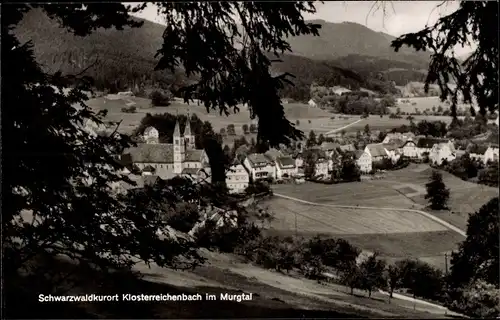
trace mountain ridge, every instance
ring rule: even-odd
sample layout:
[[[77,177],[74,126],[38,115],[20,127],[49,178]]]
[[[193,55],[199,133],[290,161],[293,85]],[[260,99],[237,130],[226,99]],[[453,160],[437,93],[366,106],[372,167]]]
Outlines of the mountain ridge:
[[[98,88],[106,88],[112,91],[126,89],[140,85],[150,86],[156,83],[162,86],[179,85],[188,81],[180,71],[174,74],[163,71],[153,71],[157,61],[155,55],[162,43],[162,36],[165,26],[146,20],[134,18],[145,22],[141,28],[126,28],[120,31],[113,29],[100,29],[85,38],[77,37],[60,27],[40,10],[33,9],[26,14],[14,31],[22,43],[33,39],[35,55],[44,68],[50,72],[77,73],[91,65],[97,60],[100,60],[89,72],[96,82]],[[386,93],[392,90],[385,82],[393,80],[385,74],[374,84],[377,73],[394,68],[411,69],[417,66],[421,66],[420,62],[403,62],[369,55],[363,56],[354,54],[338,57],[338,62],[334,59],[321,59],[321,53],[314,59],[300,55],[300,47],[309,46],[303,40],[291,39],[291,44],[299,47],[294,54],[284,54],[281,58],[284,63],[274,63],[272,67],[275,72],[288,72],[295,75],[295,88],[287,88],[289,95],[291,91],[296,98],[307,99],[310,85],[327,74],[335,79],[322,79],[338,85],[362,86]],[[369,30],[370,34],[378,33],[362,25],[344,22],[343,26],[354,26],[361,30]],[[323,41],[332,41],[335,37],[324,37]],[[388,54],[388,48],[381,50]],[[385,39],[388,35],[378,35]],[[313,41],[322,41],[320,37]],[[384,64],[380,69],[379,62]],[[389,45],[387,38],[384,43]],[[365,78],[360,80],[359,75]]]

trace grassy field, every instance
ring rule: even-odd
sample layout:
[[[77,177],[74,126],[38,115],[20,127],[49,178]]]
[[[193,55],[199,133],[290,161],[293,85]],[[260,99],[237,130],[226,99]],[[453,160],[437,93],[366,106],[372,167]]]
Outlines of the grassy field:
[[[278,233],[295,234],[295,212],[297,212],[297,231],[304,235],[326,234],[345,238],[367,251],[378,251],[388,260],[406,257],[413,257],[421,259],[438,267],[444,268],[444,253],[456,249],[456,244],[464,239],[463,237],[438,225],[417,213],[386,210],[343,209],[309,206],[297,202],[291,204],[283,198],[271,199],[276,204],[270,204],[270,208],[275,210],[277,219],[271,225]],[[320,204],[344,205],[426,210],[425,187],[432,170],[428,165],[412,165],[401,170],[387,172],[383,179],[343,184],[327,185],[308,183],[300,185],[276,185],[273,192]],[[499,194],[498,189],[470,183],[457,178],[443,171],[443,179],[450,191],[450,211],[429,212],[465,231],[469,214],[476,211],[489,200]]]
[[[401,112],[414,112],[416,108],[421,112],[427,109],[432,110],[432,107],[438,108],[440,105],[444,109],[448,109],[450,105],[444,104],[446,103],[440,101],[439,97],[435,96],[436,97],[424,97],[406,98],[402,98],[402,100],[409,100],[411,103],[398,103],[396,107],[391,108],[391,111],[395,112],[397,108],[400,108]],[[469,110],[470,106],[460,103],[457,105],[458,109]],[[412,105],[412,103],[416,103],[416,105]]]
[[[297,216],[297,224],[302,232],[311,232],[337,234],[375,234],[442,231],[446,230],[445,227],[417,213],[409,211],[405,211],[370,209],[328,207],[328,205],[310,205],[291,200],[281,198],[277,198],[270,201],[269,207],[274,214],[276,219],[271,223],[271,227],[280,230],[293,230],[295,226],[295,213]]]
[[[231,110],[229,116],[220,115],[218,111],[212,110],[208,113],[203,105],[192,104],[188,105],[182,102],[174,101],[169,107],[152,107],[149,99],[134,97],[118,97],[109,96],[91,99],[86,103],[95,110],[108,110],[108,119],[112,121],[121,121],[120,132],[131,133],[138,125],[143,117],[147,114],[167,113],[178,114],[196,113],[204,121],[210,121],[216,132],[230,124],[234,124],[237,136],[244,134],[241,127],[245,124],[250,125],[254,120],[250,120],[250,114],[246,108],[240,107],[238,112]],[[284,105],[286,116],[293,123],[299,122],[297,127],[307,134],[312,130],[318,133],[325,133],[332,130],[342,128],[360,119],[361,116],[333,114],[318,108],[312,108],[305,104],[291,103]],[[408,125],[409,121],[405,119],[390,119],[387,115],[382,118],[378,116],[371,116],[353,125],[345,128],[345,132],[362,131],[367,123],[372,130],[383,130],[398,127],[404,124]],[[415,116],[415,121],[426,120],[441,120],[447,122],[452,120],[448,117],[426,116]],[[124,113],[120,109],[134,105],[137,109],[136,113]]]

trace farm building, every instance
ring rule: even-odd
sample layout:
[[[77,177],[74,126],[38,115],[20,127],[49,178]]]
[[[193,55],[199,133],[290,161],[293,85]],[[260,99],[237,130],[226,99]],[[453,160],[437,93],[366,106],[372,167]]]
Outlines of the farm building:
[[[243,164],[250,174],[251,179],[254,181],[261,179],[271,178],[275,179],[276,177],[275,175],[276,171],[274,162],[267,157],[263,154],[259,153],[254,153],[247,156],[244,161]]]
[[[370,155],[366,152],[361,150],[357,150],[356,152],[355,150],[355,157],[356,163],[358,166],[361,172],[366,173],[368,173],[372,171],[372,161]]]
[[[387,134],[382,142],[383,143],[390,143],[395,141],[393,140],[399,141],[397,142],[401,141],[405,142],[409,140],[413,140],[415,137],[415,135],[411,132],[400,133],[396,132],[397,133],[389,133]]]
[[[435,144],[445,143],[449,144],[450,148],[453,148],[453,143],[449,140],[447,139],[431,138],[424,137],[417,140],[417,150],[419,154],[419,157],[421,157],[423,153],[430,153],[431,150]]]
[[[282,178],[289,177],[293,177],[297,175],[297,167],[294,160],[291,157],[287,156],[281,156],[276,158],[275,162],[276,166],[276,179],[281,180]]]
[[[230,193],[243,193],[248,186],[250,181],[250,177],[248,172],[242,164],[236,160],[235,160],[229,169],[226,173],[226,184],[228,188]]]
[[[342,145],[340,146],[340,150],[343,152],[352,152],[356,151],[356,149],[353,144],[345,144],[347,145]]]
[[[471,159],[474,159],[479,161],[484,162],[484,156],[488,148],[488,146],[482,145],[472,145],[468,150],[469,154]]]
[[[391,160],[393,163],[397,162],[401,155],[400,148],[400,147],[402,144],[400,141],[398,144],[394,143],[390,143],[382,144],[385,149],[388,156]]]
[[[421,155],[418,150],[417,146],[415,142],[411,140],[409,140],[403,145],[402,150],[402,154],[406,157],[414,159],[419,158]]]
[[[311,107],[317,107],[317,103],[312,99],[311,98],[308,102],[308,105]]]
[[[387,158],[389,156],[383,144],[369,144],[365,146],[364,152],[368,153],[372,162],[377,162]]]
[[[437,143],[439,144],[434,144],[429,153],[429,160],[433,163],[440,165],[446,160],[448,163],[456,158],[456,154],[454,148],[452,147],[447,143]]]
[[[484,163],[486,164],[490,161],[498,161],[499,159],[499,149],[497,145],[493,146],[489,146],[484,155]]]
[[[154,173],[163,179],[170,179],[177,175],[181,175],[184,169],[194,168],[199,169],[209,167],[208,157],[203,149],[195,149],[195,137],[191,132],[189,122],[187,123],[184,135],[181,135],[179,124],[177,121],[174,131],[173,138],[174,144],[158,143],[154,138],[157,132],[154,130],[148,130],[148,143],[140,143],[135,147],[126,149],[123,154],[131,159],[132,163],[142,170],[151,171],[152,168]]]

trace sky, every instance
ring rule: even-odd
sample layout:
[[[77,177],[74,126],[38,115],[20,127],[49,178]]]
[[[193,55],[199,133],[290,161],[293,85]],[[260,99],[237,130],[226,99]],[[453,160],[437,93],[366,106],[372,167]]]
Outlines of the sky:
[[[376,1],[326,1],[323,3],[317,2],[315,5],[318,13],[312,14],[305,14],[305,19],[320,19],[330,22],[355,22],[364,25],[373,30],[386,33],[395,36],[399,36],[406,33],[418,31],[436,22],[440,16],[447,15],[455,11],[459,5],[458,1],[449,1],[438,7],[443,2],[439,1],[386,1],[386,8],[385,17],[382,9],[372,8]],[[163,23],[156,13],[156,8],[149,6],[136,16],[158,23]],[[455,51],[458,56],[462,56],[472,51],[470,47],[466,48],[456,47]]]

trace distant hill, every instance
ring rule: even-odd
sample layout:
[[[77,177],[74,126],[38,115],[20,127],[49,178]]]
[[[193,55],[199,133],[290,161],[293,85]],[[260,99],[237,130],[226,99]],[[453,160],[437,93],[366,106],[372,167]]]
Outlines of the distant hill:
[[[14,31],[21,42],[33,40],[35,53],[38,60],[46,69],[52,72],[74,73],[79,72],[92,64],[97,58],[98,63],[87,71],[95,79],[97,88],[113,91],[132,89],[140,85],[148,86],[159,85],[163,87],[173,85],[174,89],[188,81],[181,72],[174,74],[167,72],[152,72],[157,60],[153,57],[161,45],[164,26],[146,20],[141,28],[118,31],[113,29],[100,29],[87,37],[77,37],[60,27],[39,10],[30,10]],[[391,36],[375,32],[363,26],[351,23],[339,24],[326,23],[320,37],[316,39],[301,37],[290,40],[295,51],[293,55],[284,55],[281,62],[273,64],[274,73],[288,72],[297,76],[293,81],[296,87],[288,87],[283,90],[283,95],[297,100],[308,100],[310,85],[315,82],[347,86],[355,89],[361,87],[383,93],[396,92],[387,82],[393,79],[386,75],[396,71],[420,68],[418,55],[406,61],[392,60],[394,54],[388,46]],[[371,40],[363,45],[364,41],[373,36],[378,35],[375,41],[377,45]],[[376,57],[358,54],[362,52],[380,55]],[[334,55],[325,53],[330,50],[338,52]],[[323,41],[326,47],[315,44]],[[346,43],[353,43],[349,48],[345,48]],[[369,52],[365,52],[365,48],[374,48]],[[353,36],[360,30],[359,36]],[[413,78],[408,80],[421,81]]]
[[[288,39],[294,53],[295,54],[314,59],[325,60],[330,60],[351,55],[359,55],[370,56],[381,59],[387,59],[395,61],[409,62],[413,64],[425,65],[429,59],[429,55],[406,47],[401,48],[399,52],[395,52],[390,45],[392,40],[397,38],[385,33],[375,31],[363,25],[351,22],[333,23],[322,20],[311,20],[311,22],[322,25],[319,31],[320,36],[316,37],[309,35],[294,37]]]

